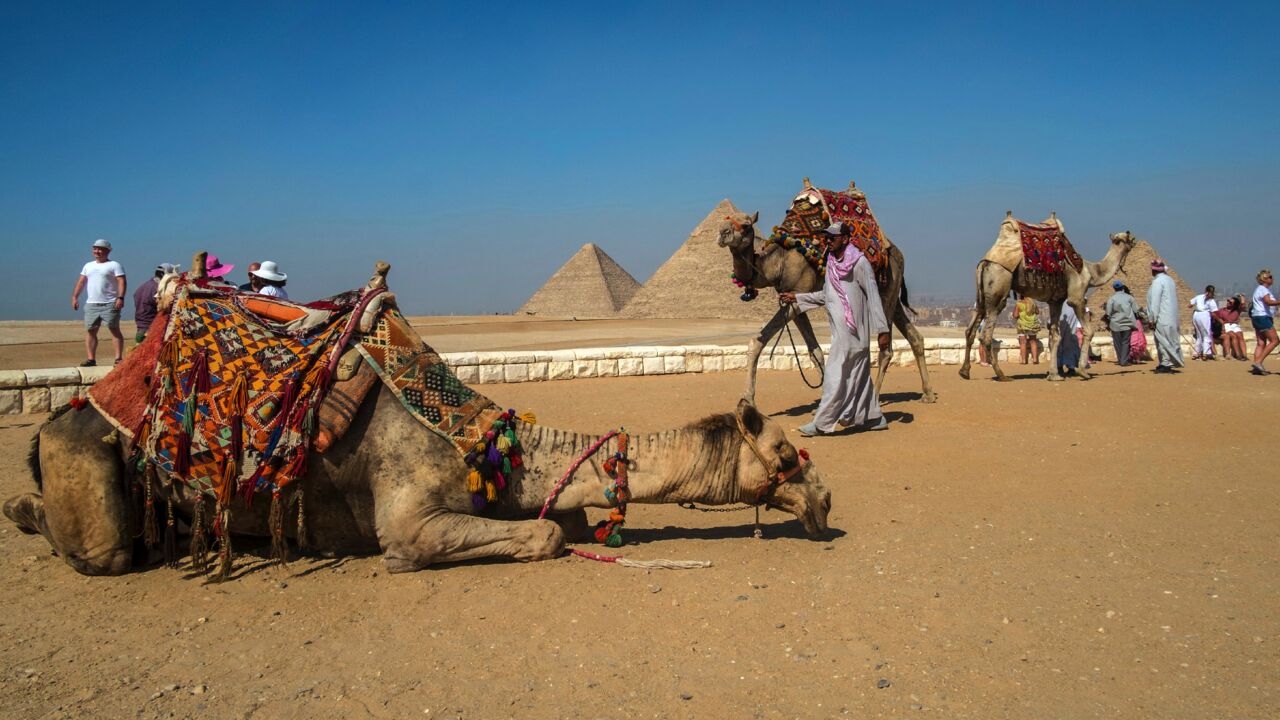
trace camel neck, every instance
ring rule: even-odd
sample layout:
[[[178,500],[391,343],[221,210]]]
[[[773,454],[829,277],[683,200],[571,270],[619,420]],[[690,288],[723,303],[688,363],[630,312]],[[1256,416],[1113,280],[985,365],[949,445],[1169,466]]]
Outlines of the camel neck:
[[[631,503],[663,503],[689,501],[709,503],[727,503],[736,500],[736,460],[740,439],[722,432],[708,433],[698,428],[684,428],[658,433],[629,436],[627,480]],[[521,425],[518,431],[523,449],[524,471],[516,478],[502,503],[504,512],[514,514],[538,512],[568,470],[598,442],[601,436],[565,431],[538,425]],[[605,493],[615,485],[615,479],[603,470],[602,463],[619,450],[616,436],[605,441],[597,451],[582,461],[560,491],[551,507],[556,511],[611,507],[615,504]]]

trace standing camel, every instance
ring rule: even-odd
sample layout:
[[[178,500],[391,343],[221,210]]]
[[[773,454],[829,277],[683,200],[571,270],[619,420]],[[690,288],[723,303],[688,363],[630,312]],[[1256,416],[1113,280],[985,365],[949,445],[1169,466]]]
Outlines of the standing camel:
[[[976,310],[967,328],[964,361],[959,373],[962,378],[969,379],[971,349],[979,323],[989,317],[980,342],[985,347],[997,380],[1004,381],[1008,379],[1000,367],[998,354],[992,346],[995,319],[1003,312],[1011,289],[1049,305],[1050,313],[1048,355],[1050,359],[1046,380],[1061,381],[1056,363],[1058,336],[1058,321],[1064,303],[1068,304],[1082,320],[1084,335],[1080,357],[1075,371],[1083,380],[1091,377],[1086,366],[1093,333],[1092,324],[1085,321],[1085,294],[1089,289],[1105,285],[1121,268],[1137,240],[1130,231],[1110,235],[1111,246],[1102,260],[1095,262],[1082,261],[1079,271],[1071,262],[1062,262],[1060,276],[1047,281],[1044,274],[1028,270],[1023,256],[1021,238],[1022,227],[1040,230],[1055,228],[1062,240],[1066,241],[1065,228],[1054,212],[1041,226],[1028,226],[1015,219],[1010,211],[1006,215],[995,244],[976,268]]]
[[[730,250],[733,262],[734,276],[751,289],[773,287],[779,292],[803,293],[821,289],[824,279],[801,253],[787,250],[773,242],[768,242],[757,252],[755,224],[760,216],[757,212],[750,215],[744,213],[726,216],[719,235],[719,245]],[[923,338],[910,319],[904,275],[904,258],[900,250],[885,239],[888,262],[888,281],[878,286],[885,316],[907,339],[915,357],[922,383],[922,403],[933,403],[936,399],[925,365]],[[745,397],[754,401],[758,358],[771,339],[793,320],[805,341],[811,358],[818,367],[825,366],[825,359],[807,316],[790,304],[782,306],[751,341],[748,354],[748,384]],[[875,385],[878,394],[892,358],[892,352],[880,352],[878,356],[878,371]],[[862,199],[866,198],[851,181],[847,192]],[[806,192],[813,187],[805,177]]]

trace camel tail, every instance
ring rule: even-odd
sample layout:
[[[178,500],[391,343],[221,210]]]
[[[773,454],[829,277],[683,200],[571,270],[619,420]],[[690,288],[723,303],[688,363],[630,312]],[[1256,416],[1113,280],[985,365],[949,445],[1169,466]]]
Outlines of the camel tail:
[[[918,316],[918,312],[910,305],[908,288],[904,278],[900,294],[900,300],[903,307],[913,316]]]

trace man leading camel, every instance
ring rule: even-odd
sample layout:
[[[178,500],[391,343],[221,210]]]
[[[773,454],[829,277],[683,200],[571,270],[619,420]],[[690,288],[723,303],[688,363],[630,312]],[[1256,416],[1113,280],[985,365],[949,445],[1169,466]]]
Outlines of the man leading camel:
[[[822,290],[805,293],[780,292],[779,297],[783,303],[796,303],[800,312],[826,306],[829,318],[832,342],[824,372],[823,393],[813,421],[797,429],[800,434],[809,437],[834,433],[837,424],[871,430],[887,428],[887,421],[879,408],[878,396],[871,378],[870,337],[876,335],[880,352],[887,352],[890,342],[889,330],[870,263],[851,242],[850,230],[844,223],[836,223],[826,229],[829,238],[825,285]]]
[[[1153,279],[1147,297],[1147,310],[1154,332],[1159,359],[1159,363],[1154,372],[1167,374],[1176,372],[1173,367],[1183,367],[1184,363],[1181,349],[1178,322],[1179,305],[1177,300],[1175,282],[1166,274],[1167,267],[1162,259],[1156,258],[1150,266]]]

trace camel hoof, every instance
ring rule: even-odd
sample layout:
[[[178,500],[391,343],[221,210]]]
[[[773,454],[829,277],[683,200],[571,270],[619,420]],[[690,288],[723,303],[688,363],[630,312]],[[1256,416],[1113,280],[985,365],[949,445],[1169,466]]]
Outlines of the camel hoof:
[[[967,380],[970,379],[970,372],[967,367],[959,369],[959,374],[962,378]]]
[[[931,404],[937,402],[937,395],[932,392],[928,392],[930,393],[923,394],[921,398],[921,402],[925,404]]]

